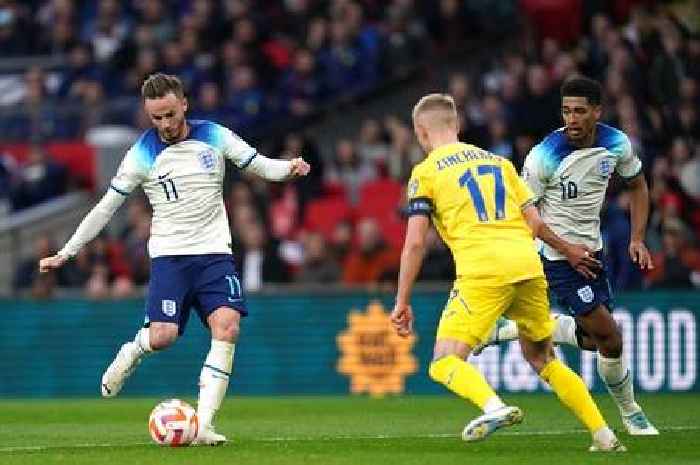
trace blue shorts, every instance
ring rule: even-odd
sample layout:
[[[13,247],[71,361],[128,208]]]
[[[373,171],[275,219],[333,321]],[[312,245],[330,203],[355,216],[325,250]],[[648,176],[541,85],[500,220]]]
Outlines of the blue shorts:
[[[608,280],[606,267],[599,271],[595,279],[587,279],[579,273],[565,260],[551,260],[541,257],[545,274],[550,288],[562,306],[572,315],[585,315],[600,305],[612,310],[612,291]],[[604,263],[602,252],[596,252],[595,257]]]
[[[153,258],[151,262],[151,274],[146,305],[145,327],[151,322],[169,322],[178,324],[179,335],[183,334],[189,317],[190,309],[194,306],[203,324],[207,325],[207,317],[219,307],[228,307],[237,311],[243,316],[248,315],[239,278],[235,270],[232,254],[210,254],[202,255],[166,256]]]

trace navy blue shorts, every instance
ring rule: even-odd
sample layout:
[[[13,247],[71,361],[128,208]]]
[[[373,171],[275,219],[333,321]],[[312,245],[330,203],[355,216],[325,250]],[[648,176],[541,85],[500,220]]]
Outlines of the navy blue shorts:
[[[203,323],[207,327],[207,317],[220,306],[229,307],[237,311],[243,316],[248,315],[239,278],[235,270],[232,254],[211,254],[204,255],[163,256],[152,259],[150,280],[146,305],[145,325],[151,322],[169,322],[178,324],[179,334],[183,334],[189,317],[190,309],[194,307]]]
[[[602,270],[598,271],[596,279],[588,279],[580,274],[565,260],[551,260],[541,257],[545,274],[550,288],[562,306],[573,316],[587,314],[601,304],[611,310],[612,306],[612,292],[607,276],[607,271],[604,265]],[[596,252],[595,257],[604,263],[601,252]]]

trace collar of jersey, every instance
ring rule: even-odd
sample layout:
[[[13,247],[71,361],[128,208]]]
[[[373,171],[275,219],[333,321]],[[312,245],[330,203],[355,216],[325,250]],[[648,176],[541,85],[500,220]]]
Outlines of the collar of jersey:
[[[463,147],[466,148],[470,146],[466,143],[460,142],[455,142],[457,143],[452,143],[440,146],[434,149],[429,153],[427,158],[438,156],[438,157],[443,155],[450,154],[454,153],[458,149]]]

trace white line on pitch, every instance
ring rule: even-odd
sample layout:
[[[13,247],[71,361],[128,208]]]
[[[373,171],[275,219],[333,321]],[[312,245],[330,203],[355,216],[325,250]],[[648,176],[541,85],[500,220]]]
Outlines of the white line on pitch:
[[[241,441],[249,442],[290,442],[313,441],[349,440],[424,439],[457,438],[458,434],[448,433],[437,433],[435,434],[400,435],[347,435],[312,437],[276,437],[246,438]],[[87,443],[61,446],[57,445],[19,446],[0,447],[0,453],[23,452],[43,451],[55,449],[73,449],[119,447],[128,447],[150,445],[150,442],[135,442],[133,443]],[[547,431],[501,431],[497,436],[557,436],[584,433],[585,429],[568,429],[570,430]],[[672,432],[683,431],[695,431],[700,430],[700,426],[669,426],[669,427],[658,428],[662,431]]]

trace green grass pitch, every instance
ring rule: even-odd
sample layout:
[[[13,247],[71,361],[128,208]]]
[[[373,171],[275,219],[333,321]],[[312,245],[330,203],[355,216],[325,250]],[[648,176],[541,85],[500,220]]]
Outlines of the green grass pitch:
[[[403,465],[434,464],[484,465],[547,464],[574,465],[604,464],[667,465],[700,464],[700,394],[671,394],[639,396],[648,414],[663,433],[660,437],[642,438],[619,434],[630,451],[625,454],[592,454],[586,451],[591,438],[551,394],[504,395],[506,402],[522,407],[525,412],[524,424],[495,434],[483,442],[467,444],[458,439],[463,425],[477,414],[476,409],[448,394],[441,396],[409,396],[375,399],[360,397],[228,397],[218,418],[218,429],[229,437],[230,443],[222,447],[163,448],[150,443],[147,427],[147,415],[159,399],[120,398],[109,400],[60,399],[56,400],[0,400],[0,465],[59,464],[127,464],[268,465],[399,464]],[[620,418],[608,396],[597,396],[597,400],[613,429],[621,430]]]

